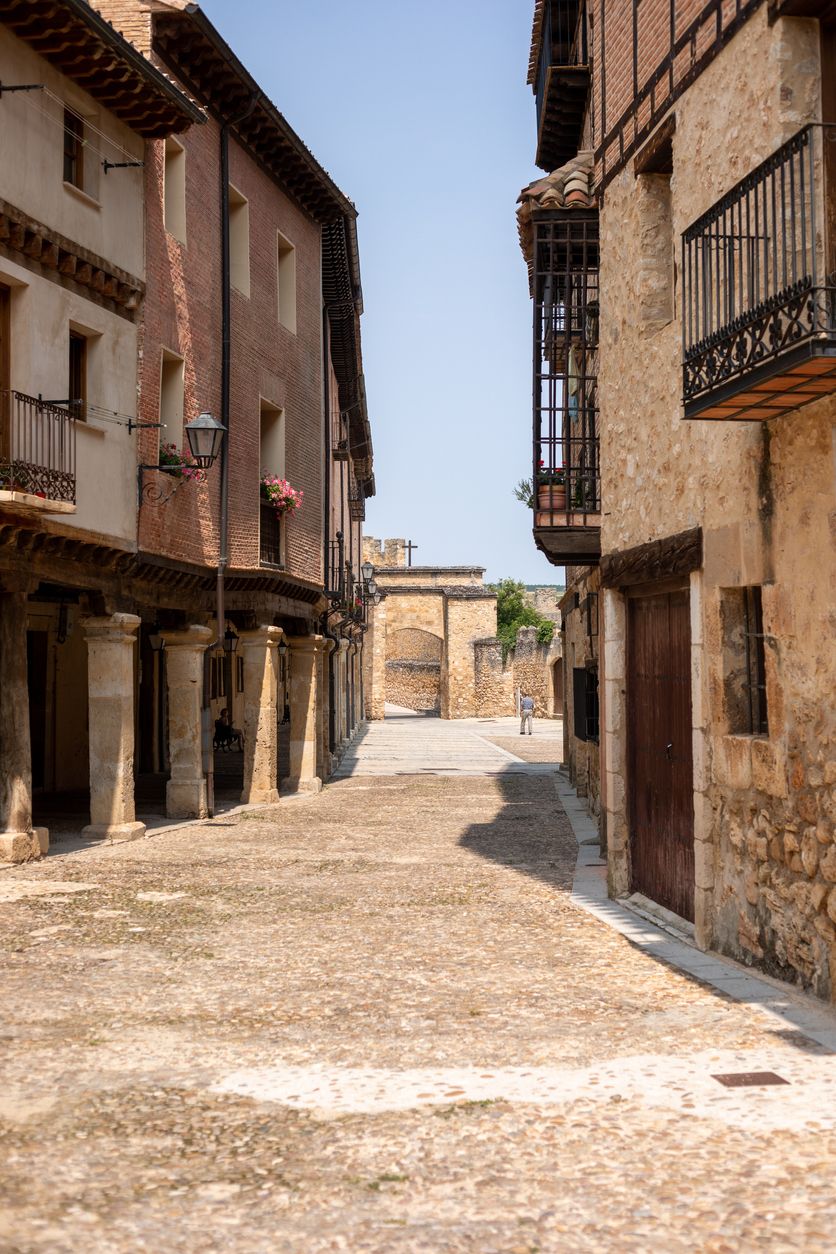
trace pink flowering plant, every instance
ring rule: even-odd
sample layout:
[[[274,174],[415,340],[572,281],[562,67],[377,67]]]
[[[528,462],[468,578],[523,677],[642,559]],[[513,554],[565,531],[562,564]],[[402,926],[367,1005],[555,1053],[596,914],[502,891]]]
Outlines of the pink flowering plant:
[[[167,472],[179,478],[196,482],[204,482],[206,477],[205,471],[197,465],[191,453],[184,449],[180,451],[174,443],[161,445],[159,456],[159,466]]]
[[[296,489],[286,480],[272,473],[264,472],[261,481],[261,498],[270,503],[280,516],[289,516],[302,506],[304,493],[302,489]]]

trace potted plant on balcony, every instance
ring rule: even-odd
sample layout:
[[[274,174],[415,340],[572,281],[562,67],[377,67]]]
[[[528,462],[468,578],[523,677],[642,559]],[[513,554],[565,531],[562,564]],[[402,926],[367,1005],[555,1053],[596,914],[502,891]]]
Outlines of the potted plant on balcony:
[[[204,482],[206,477],[205,471],[199,467],[191,453],[185,449],[181,450],[173,443],[168,443],[160,446],[159,457],[159,469],[179,479],[196,482]]]
[[[557,512],[563,512],[566,508],[566,480],[565,471],[562,466],[549,469],[544,468],[542,461],[537,476],[537,507],[538,511]]]
[[[303,490],[293,488],[288,481],[270,472],[263,472],[260,484],[261,499],[272,506],[279,517],[290,517],[303,503]]]

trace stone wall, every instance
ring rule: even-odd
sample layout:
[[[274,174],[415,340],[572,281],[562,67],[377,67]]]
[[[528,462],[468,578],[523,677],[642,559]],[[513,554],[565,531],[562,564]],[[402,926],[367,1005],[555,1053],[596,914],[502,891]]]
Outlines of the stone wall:
[[[444,598],[445,644],[441,686],[441,712],[443,718],[467,718],[476,716],[477,710],[475,675],[474,645],[477,641],[493,635],[496,629],[496,594],[475,591],[471,594]]]
[[[801,126],[819,115],[818,24],[807,20],[780,20],[770,27],[763,5],[677,103],[669,197],[626,168],[609,184],[601,214],[601,348],[599,393],[602,427],[603,552],[607,555],[701,525],[703,532],[703,567],[690,578],[697,940],[831,996],[836,986],[836,851],[834,840],[836,629],[831,595],[836,582],[834,551],[833,399],[828,398],[765,424],[681,420],[681,328],[678,301],[667,302],[674,285],[673,257],[683,230]],[[624,698],[625,599],[614,590],[605,595],[606,796],[611,886],[616,893],[630,890]],[[767,736],[735,735],[722,605],[727,591],[747,586],[762,587],[769,731]],[[668,213],[670,232],[658,225]]]
[[[501,643],[496,637],[474,641],[474,671],[476,714],[480,717],[510,715],[515,712],[515,691],[513,669],[504,664]]]
[[[440,713],[440,683],[441,663],[429,661],[408,661],[386,660],[386,698],[387,702],[420,712]]]

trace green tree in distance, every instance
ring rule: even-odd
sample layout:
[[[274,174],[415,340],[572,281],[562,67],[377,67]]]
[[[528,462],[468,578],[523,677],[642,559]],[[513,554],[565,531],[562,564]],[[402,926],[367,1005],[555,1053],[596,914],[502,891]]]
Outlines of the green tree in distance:
[[[547,645],[551,643],[553,637],[555,624],[525,602],[525,584],[510,578],[505,578],[490,587],[497,595],[497,635],[502,645],[504,657],[515,646],[518,627],[532,626],[537,628],[537,639],[540,644]]]

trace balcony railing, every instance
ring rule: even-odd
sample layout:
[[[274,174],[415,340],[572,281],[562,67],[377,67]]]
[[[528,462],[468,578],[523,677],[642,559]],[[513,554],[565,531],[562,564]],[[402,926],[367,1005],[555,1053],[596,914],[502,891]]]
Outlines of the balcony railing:
[[[580,142],[589,86],[589,68],[585,0],[546,0],[535,87],[538,140],[535,164],[550,172],[576,155]]]
[[[365,495],[361,486],[352,473],[349,478],[348,495],[349,516],[352,521],[361,521],[365,519]]]
[[[553,564],[595,564],[600,556],[601,491],[597,386],[598,360],[598,210],[567,210],[536,211],[533,215],[534,346],[533,363],[533,498],[535,542]]]
[[[74,415],[66,409],[20,392],[5,390],[0,392],[0,494],[14,494],[17,503],[27,503],[24,498],[31,498],[31,505],[40,501],[57,505],[64,513],[74,508],[76,496],[76,429]]]
[[[260,504],[260,562],[265,565],[278,567],[282,565],[281,539],[281,519],[275,508],[263,500]]]
[[[833,183],[828,192],[828,169],[836,160],[836,126],[808,124],[740,182],[682,235],[683,311],[683,393],[685,418],[765,420],[814,401],[836,389],[836,279],[830,223]]]
[[[348,425],[346,416],[341,412],[332,413],[331,424],[331,449],[334,460],[345,461],[349,459]]]

